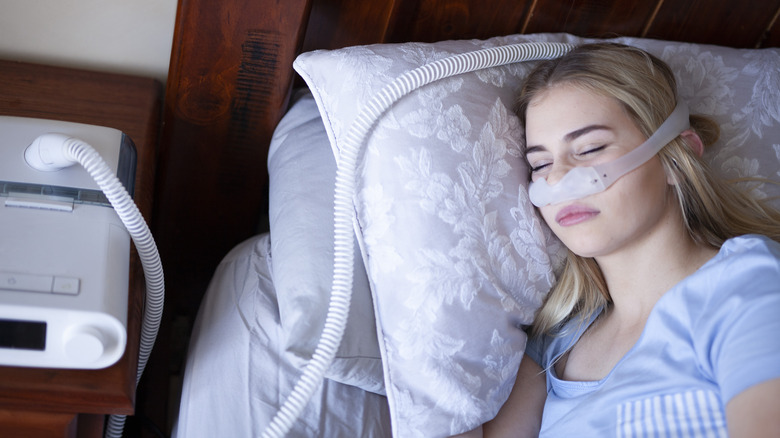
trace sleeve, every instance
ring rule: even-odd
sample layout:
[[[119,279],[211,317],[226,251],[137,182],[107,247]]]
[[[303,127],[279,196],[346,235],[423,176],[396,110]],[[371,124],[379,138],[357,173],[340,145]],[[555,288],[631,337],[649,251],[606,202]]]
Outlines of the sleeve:
[[[780,376],[780,250],[772,241],[769,246],[737,256],[721,270],[721,274],[712,287],[713,296],[706,307],[710,310],[702,315],[705,336],[700,341],[702,358],[701,362],[710,367],[710,372],[721,389],[724,403],[751,386]]]
[[[544,369],[547,365],[543,363],[544,358],[545,342],[546,336],[529,336],[528,341],[526,345],[525,353],[538,365]]]

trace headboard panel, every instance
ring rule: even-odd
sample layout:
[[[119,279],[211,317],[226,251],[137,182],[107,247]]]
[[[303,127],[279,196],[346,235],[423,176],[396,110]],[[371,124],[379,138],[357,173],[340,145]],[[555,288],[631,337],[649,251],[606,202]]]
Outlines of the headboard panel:
[[[166,408],[156,389],[168,387],[170,369],[175,370],[183,345],[175,340],[172,321],[178,320],[185,329],[191,323],[216,264],[234,245],[263,229],[261,220],[267,212],[265,159],[270,138],[287,105],[293,81],[292,61],[298,53],[315,49],[332,49],[351,45],[392,42],[482,38],[519,33],[565,32],[588,37],[634,36],[751,48],[780,46],[780,0],[752,0],[747,8],[742,0],[284,0],[180,0],[166,94],[152,226],[165,267],[167,294],[163,324],[145,379],[150,395],[139,392],[140,409],[164,425]]]
[[[751,48],[777,46],[779,40],[777,18],[780,0],[763,0],[752,2],[750,7],[740,7],[734,0],[683,0],[672,2],[661,0],[530,0],[526,1],[470,0],[377,0],[371,1],[349,0],[312,0],[312,9],[303,47],[304,51],[322,48],[330,49],[359,44],[414,41],[429,42],[450,39],[487,38],[492,36],[519,33],[563,32],[588,37],[633,36]]]

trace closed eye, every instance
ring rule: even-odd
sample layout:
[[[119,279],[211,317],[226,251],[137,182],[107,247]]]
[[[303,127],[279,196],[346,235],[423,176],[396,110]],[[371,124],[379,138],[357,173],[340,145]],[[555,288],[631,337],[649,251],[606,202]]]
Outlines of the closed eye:
[[[594,153],[599,152],[605,149],[607,145],[602,145],[596,147],[590,148],[578,154],[579,155],[585,155]]]
[[[533,162],[535,163],[529,162],[529,164],[531,173],[537,173],[549,167],[553,163],[544,161],[540,161],[538,162]]]

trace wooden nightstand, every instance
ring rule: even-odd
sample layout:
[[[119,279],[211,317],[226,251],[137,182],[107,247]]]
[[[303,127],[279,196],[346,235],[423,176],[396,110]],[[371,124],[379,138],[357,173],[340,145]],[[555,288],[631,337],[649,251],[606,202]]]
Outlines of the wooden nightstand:
[[[44,118],[106,126],[121,130],[134,141],[137,151],[137,165],[134,200],[148,223],[151,217],[157,143],[161,119],[162,85],[154,79],[0,60],[0,115]],[[119,362],[108,368],[99,370],[71,370],[0,367],[0,437],[102,437],[104,416],[108,414],[132,415],[134,411],[137,358],[145,287],[141,265],[133,248],[130,271],[130,300],[128,312],[128,340],[126,350]]]

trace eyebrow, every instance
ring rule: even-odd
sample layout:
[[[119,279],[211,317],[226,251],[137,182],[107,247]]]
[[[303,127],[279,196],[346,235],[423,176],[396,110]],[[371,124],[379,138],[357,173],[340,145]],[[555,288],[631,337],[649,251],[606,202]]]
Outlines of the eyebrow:
[[[602,130],[613,130],[609,126],[603,125],[593,124],[595,125],[589,125],[571,132],[565,135],[564,138],[565,141],[570,142],[580,137],[593,131]],[[526,154],[537,152],[545,150],[544,146],[538,145],[528,146],[524,149]]]
[[[567,141],[572,141],[590,132],[597,130],[611,130],[611,128],[605,125],[590,125],[571,132],[565,135],[564,138]]]

